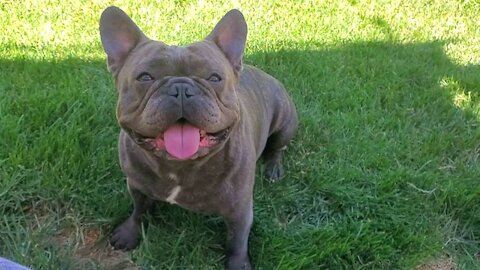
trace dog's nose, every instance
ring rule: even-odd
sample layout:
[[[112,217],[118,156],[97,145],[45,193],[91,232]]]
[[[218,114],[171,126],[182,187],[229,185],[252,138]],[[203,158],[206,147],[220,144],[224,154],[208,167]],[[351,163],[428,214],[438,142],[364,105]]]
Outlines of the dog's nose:
[[[176,98],[189,98],[195,95],[194,92],[193,87],[190,83],[182,82],[176,82],[171,85],[169,90],[168,91],[168,95],[169,95]]]

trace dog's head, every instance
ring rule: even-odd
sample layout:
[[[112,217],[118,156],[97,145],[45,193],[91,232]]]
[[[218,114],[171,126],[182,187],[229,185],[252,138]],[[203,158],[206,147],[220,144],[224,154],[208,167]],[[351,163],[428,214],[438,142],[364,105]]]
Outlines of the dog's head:
[[[242,66],[242,58],[246,42],[247,28],[245,20],[240,11],[232,10],[226,14],[204,40],[182,47],[169,45],[149,39],[129,17],[118,7],[109,7],[102,14],[100,21],[100,32],[102,44],[107,56],[108,69],[113,74],[119,94],[117,109],[117,116],[120,126],[140,145],[158,156],[181,160],[194,159],[206,155],[223,146],[233,128],[239,120],[239,111],[236,90]]]

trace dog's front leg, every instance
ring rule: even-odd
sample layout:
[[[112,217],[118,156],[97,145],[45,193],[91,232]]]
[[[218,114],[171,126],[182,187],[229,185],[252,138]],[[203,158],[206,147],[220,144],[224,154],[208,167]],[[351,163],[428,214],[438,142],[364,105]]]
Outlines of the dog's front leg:
[[[252,198],[251,198],[242,205],[237,206],[234,212],[224,216],[227,227],[227,256],[226,269],[231,270],[240,270],[238,269],[247,270],[252,269],[249,258],[248,251],[248,240],[253,218],[253,205]]]
[[[141,235],[141,225],[142,219],[145,213],[152,208],[154,201],[138,190],[129,185],[129,189],[132,199],[133,199],[134,209],[132,213],[129,218],[115,229],[112,235],[110,242],[112,246],[116,249],[129,250],[133,249],[139,244]]]

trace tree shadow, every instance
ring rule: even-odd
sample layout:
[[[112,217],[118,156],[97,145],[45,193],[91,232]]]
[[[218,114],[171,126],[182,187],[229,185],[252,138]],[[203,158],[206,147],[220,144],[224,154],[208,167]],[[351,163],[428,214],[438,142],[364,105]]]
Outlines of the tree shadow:
[[[317,267],[333,269],[348,265],[353,269],[364,267],[388,269],[418,266],[418,262],[430,256],[444,252],[458,257],[460,267],[475,267],[479,262],[470,258],[480,251],[480,192],[478,163],[480,154],[479,110],[480,106],[480,65],[457,65],[445,53],[443,41],[403,44],[388,42],[354,42],[335,47],[326,47],[321,44],[302,44],[286,41],[277,47],[300,48],[320,48],[316,50],[286,49],[273,52],[259,52],[247,56],[246,63],[252,63],[280,79],[294,98],[301,120],[299,133],[287,157],[289,174],[285,182],[277,187],[260,185],[256,193],[257,205],[275,209],[275,221],[269,226],[279,226],[286,232],[274,234],[289,244],[285,244],[288,254],[294,254],[299,246],[309,247],[311,251],[289,258],[303,263],[298,267],[307,269]],[[275,241],[268,226],[257,227],[255,233],[260,235],[256,247],[266,238]],[[267,248],[259,257],[266,261],[281,262],[281,255],[268,257],[276,251]],[[396,250],[385,258],[381,255],[386,249]],[[271,220],[270,213],[258,220]],[[377,240],[384,244],[370,245]],[[347,247],[337,244],[346,242]],[[353,240],[354,231],[359,232]],[[266,268],[278,266],[273,263]]]

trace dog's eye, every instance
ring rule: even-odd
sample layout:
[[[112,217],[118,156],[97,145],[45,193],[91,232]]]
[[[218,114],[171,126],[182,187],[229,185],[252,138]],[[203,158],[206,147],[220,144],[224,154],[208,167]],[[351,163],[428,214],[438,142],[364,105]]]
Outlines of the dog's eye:
[[[218,74],[214,73],[208,78],[208,81],[215,82],[220,82],[222,80],[220,76]]]
[[[153,79],[153,77],[149,74],[145,72],[143,73],[142,73],[135,79],[138,81],[145,82],[154,80]]]

